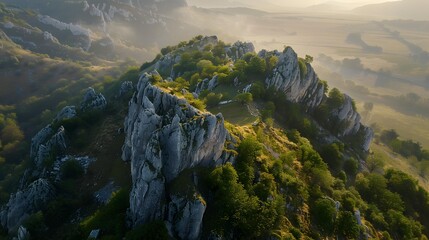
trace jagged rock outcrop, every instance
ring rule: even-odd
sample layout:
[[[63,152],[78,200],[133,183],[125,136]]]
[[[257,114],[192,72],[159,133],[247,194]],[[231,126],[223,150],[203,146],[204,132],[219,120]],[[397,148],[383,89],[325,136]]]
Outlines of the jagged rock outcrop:
[[[329,120],[335,122],[337,137],[344,139],[349,137],[354,138],[360,138],[361,145],[362,151],[368,151],[374,134],[371,128],[364,126],[361,122],[361,117],[359,113],[355,109],[353,105],[353,101],[351,97],[345,94],[344,95],[344,100],[342,104],[337,108],[331,110]]]
[[[198,83],[195,89],[194,93],[198,95],[201,94],[202,91],[206,90],[211,91],[218,86],[218,76],[216,75],[211,79],[209,79],[207,78],[202,81]]]
[[[30,157],[34,162],[36,167],[38,168],[42,167],[43,162],[55,151],[57,154],[63,152],[67,147],[66,139],[65,130],[63,126],[60,127],[55,134],[53,128],[52,130],[52,125],[48,125],[37,133],[32,139],[31,144],[31,148]]]
[[[29,185],[26,189],[19,191],[11,196],[8,203],[3,207],[0,213],[0,218],[2,226],[6,228],[10,231],[17,228],[29,215],[36,212],[45,207],[45,204],[55,196],[54,187],[45,179],[38,179]]]
[[[180,239],[196,240],[200,235],[201,230],[202,226],[202,222],[206,207],[205,203],[199,198],[195,197],[191,200],[184,197],[173,195],[169,204],[168,209],[168,218],[166,223],[168,231],[171,236],[176,236]]]
[[[137,86],[137,91],[129,104],[129,112],[125,122],[126,139],[123,148],[122,158],[127,161],[131,161],[131,170],[133,185],[130,195],[130,207],[129,216],[134,226],[140,224],[157,219],[165,220],[164,217],[169,205],[167,198],[166,186],[184,170],[199,166],[215,166],[224,163],[229,160],[224,153],[225,142],[229,134],[225,128],[222,114],[215,115],[204,113],[194,108],[185,100],[169,94],[150,84],[151,75],[143,74]],[[189,229],[188,233],[182,234],[184,239],[188,239],[194,231]],[[189,219],[182,219],[180,225],[193,220]],[[172,223],[172,229],[177,229],[176,223]],[[195,216],[193,212],[186,216]]]
[[[267,88],[273,87],[275,90],[284,92],[288,101],[302,104],[309,109],[313,109],[321,103],[324,97],[324,85],[320,83],[318,78],[314,70],[310,64],[302,62],[301,64],[305,64],[305,68],[299,66],[299,60],[297,55],[292,48],[288,47],[284,52],[280,53],[277,52],[278,62],[271,76],[266,79]],[[306,68],[306,72],[302,72],[305,70]]]
[[[134,90],[134,87],[132,82],[130,81],[126,81],[122,83],[119,91],[119,96],[123,96],[128,93]]]
[[[69,31],[72,35],[77,36],[79,36],[81,41],[79,43],[81,48],[85,50],[86,52],[91,46],[91,34],[92,32],[88,29],[76,24],[70,23],[65,23],[49,16],[45,15],[38,15],[38,20],[42,23],[53,27],[61,31]]]
[[[83,102],[81,104],[81,109],[82,111],[93,110],[101,110],[107,107],[107,101],[103,95],[104,94],[99,93],[97,94],[94,89],[90,87],[87,91],[84,96]]]
[[[226,52],[227,56],[234,60],[234,61],[240,59],[247,53],[251,53],[255,52],[255,48],[253,44],[249,42],[245,42],[237,41],[230,47],[226,48]]]
[[[18,229],[18,233],[17,238],[19,240],[28,240],[30,239],[30,235],[27,229],[21,225]]]
[[[173,66],[181,60],[181,56],[180,55],[176,55],[172,53],[168,53],[155,63],[154,68],[161,73],[170,77],[173,78],[175,77],[175,72],[174,74]]]
[[[305,106],[307,111],[311,113],[323,102],[327,99],[325,92],[325,86],[319,79],[311,65],[303,60],[299,60],[297,54],[289,47],[282,52],[275,51],[270,53],[263,49],[258,55],[262,57],[273,55],[278,57],[278,62],[271,75],[266,80],[266,84],[267,88],[274,88],[274,90],[283,92],[288,100],[292,102],[301,104]],[[348,139],[358,139],[360,147],[363,151],[368,151],[373,137],[373,133],[371,129],[360,123],[361,118],[353,106],[353,100],[348,96],[344,94],[344,101],[338,108],[332,109],[329,115],[329,125],[335,124],[335,129],[328,129],[334,136],[343,140]]]
[[[66,106],[58,113],[57,114],[54,120],[54,122],[57,122],[65,120],[71,119],[77,116],[76,106]]]

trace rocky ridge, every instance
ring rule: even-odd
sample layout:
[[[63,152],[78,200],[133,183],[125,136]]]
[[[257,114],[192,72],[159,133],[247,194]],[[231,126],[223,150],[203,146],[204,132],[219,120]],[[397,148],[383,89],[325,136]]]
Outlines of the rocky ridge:
[[[258,54],[259,57],[276,56],[278,61],[274,69],[265,80],[265,85],[267,89],[271,89],[284,93],[288,101],[301,104],[306,109],[308,113],[312,114],[327,98],[325,86],[319,78],[310,63],[298,57],[296,53],[291,47],[287,47],[283,52],[262,50]],[[334,138],[342,140],[349,139],[359,135],[361,148],[365,152],[369,150],[369,147],[373,137],[373,133],[371,129],[361,124],[361,118],[353,106],[352,100],[349,96],[345,95],[345,100],[341,106],[330,113],[331,118],[340,123],[343,127],[340,129],[327,129]],[[191,45],[186,46],[169,53],[162,57],[154,64],[154,68],[159,71],[162,75],[167,75],[172,79],[181,75],[181,73],[175,73],[173,67],[175,64],[180,62],[182,53],[188,50],[195,49],[201,50],[206,46],[210,44],[214,46],[220,42],[216,36],[202,38],[201,40]],[[238,41],[230,46],[225,47],[226,56],[233,61],[240,59],[247,53],[255,53],[255,49],[252,43]],[[202,90],[213,90],[217,84],[217,75],[210,79],[205,79],[198,84],[194,93],[196,97]],[[245,88],[246,92],[251,90],[251,86]]]
[[[197,191],[191,199],[168,191],[168,185],[185,170],[200,166],[205,167],[212,167],[232,161],[234,157],[224,152],[226,140],[232,141],[230,136],[224,125],[222,114],[215,115],[202,112],[191,106],[186,100],[167,93],[150,83],[151,75],[143,74],[137,86],[137,91],[129,104],[129,112],[125,122],[126,139],[123,148],[123,160],[130,161],[133,186],[130,195],[130,206],[129,217],[134,226],[156,220],[167,220],[170,235],[184,239],[195,239],[199,236],[202,219],[205,209],[203,202],[197,198]],[[164,217],[167,212],[168,218]]]
[[[302,104],[310,114],[326,100],[325,87],[321,82],[311,65],[303,60],[299,60],[298,56],[292,48],[288,47],[282,52],[275,51],[269,53],[263,49],[258,55],[262,57],[271,54],[278,57],[278,62],[271,75],[265,80],[266,88],[273,88],[277,91],[285,93],[286,99],[292,102]],[[361,118],[358,112],[354,109],[352,100],[348,95],[344,94],[344,100],[342,105],[330,112],[330,118],[339,123],[344,127],[329,131],[336,137],[343,140],[354,136],[361,135],[361,149],[366,152],[368,150],[373,137],[373,133],[371,129],[365,126],[360,122]]]
[[[15,193],[11,195],[9,202],[3,207],[0,213],[0,218],[2,226],[6,228],[10,231],[18,226],[32,213],[40,209],[51,199],[55,196],[55,192],[53,187],[48,180],[42,178],[37,180],[32,183],[26,188]]]
[[[33,168],[28,169],[21,179],[21,187],[16,193],[11,195],[8,203],[1,208],[0,217],[0,224],[10,232],[16,230],[19,226],[27,217],[43,208],[49,201],[55,197],[55,189],[51,182],[60,179],[60,168],[66,161],[75,159],[86,171],[89,164],[96,160],[87,156],[79,157],[68,156],[62,157],[68,147],[68,144],[65,127],[61,126],[55,131],[55,126],[62,122],[61,121],[76,118],[78,114],[75,106],[65,106],[57,115],[52,122],[38,132],[31,140],[30,155],[30,159],[34,164]],[[82,111],[95,110],[99,110],[107,107],[107,102],[102,94],[96,94],[93,88],[89,88],[86,93],[82,103]],[[51,157],[55,160],[51,169],[45,166],[45,161]],[[38,179],[27,184],[30,179]]]

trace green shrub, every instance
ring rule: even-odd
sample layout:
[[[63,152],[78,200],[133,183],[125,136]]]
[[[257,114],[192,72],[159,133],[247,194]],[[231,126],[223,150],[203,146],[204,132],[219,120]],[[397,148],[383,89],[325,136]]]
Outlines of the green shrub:
[[[75,179],[80,177],[84,174],[84,170],[80,163],[76,160],[72,159],[73,160],[69,160],[63,163],[60,170],[62,178],[65,179]]]
[[[132,231],[127,232],[125,239],[128,240],[165,240],[169,239],[168,232],[166,227],[163,221],[156,221],[149,223],[139,226],[135,227]]]

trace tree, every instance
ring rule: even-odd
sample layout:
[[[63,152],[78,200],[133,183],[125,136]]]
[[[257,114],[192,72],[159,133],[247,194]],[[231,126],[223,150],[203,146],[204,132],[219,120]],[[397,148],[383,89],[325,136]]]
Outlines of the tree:
[[[355,217],[351,212],[347,211],[341,211],[339,215],[337,221],[337,228],[336,230],[337,234],[342,236],[346,238],[347,239],[357,239],[359,235],[359,226]]]
[[[266,65],[265,61],[261,58],[257,56],[253,56],[250,60],[250,61],[247,67],[246,68],[246,73],[249,74],[264,74],[266,70]]]
[[[337,171],[340,169],[342,158],[342,154],[340,150],[340,146],[338,144],[334,143],[332,144],[331,144],[324,146],[320,153],[323,159],[333,171]]]
[[[321,232],[326,236],[330,236],[334,233],[336,217],[336,210],[335,205],[332,200],[326,199],[320,199],[315,202],[315,203],[311,211],[316,224],[320,229]]]
[[[390,144],[393,140],[396,140],[399,136],[394,129],[389,129],[391,130],[383,130],[380,136],[380,140],[384,143],[386,144]]]
[[[225,51],[225,46],[226,46],[224,42],[220,41],[219,41],[217,45],[213,47],[212,52],[215,57],[221,58],[225,57],[226,52]]]
[[[259,239],[274,228],[276,222],[279,214],[276,210],[275,205],[263,204],[261,206],[259,199],[255,196],[249,195],[244,188],[238,181],[239,176],[232,165],[228,163],[212,171],[209,177],[214,195],[213,215],[207,218],[207,222],[214,227],[214,231],[222,236],[232,236],[234,239],[238,237],[245,239]]]
[[[65,162],[64,163],[61,167],[61,174],[62,178],[67,179],[69,179],[78,178],[82,176],[84,172],[83,168],[80,163],[76,160],[69,160]]]
[[[18,141],[19,142],[23,140],[24,139],[24,135],[22,131],[16,122],[12,119],[7,119],[5,123],[5,127],[1,130],[1,139],[4,145]]]
[[[345,99],[345,98],[344,94],[340,92],[337,88],[333,88],[329,93],[327,102],[330,109],[334,109],[338,108],[344,103]]]
[[[212,107],[218,105],[219,103],[222,98],[222,94],[209,93],[206,97],[206,104],[208,107]]]
[[[384,167],[384,163],[382,159],[376,156],[371,156],[366,160],[366,164],[369,172],[371,173],[382,172]]]
[[[420,238],[422,234],[422,232],[421,234],[422,228],[421,224],[413,220],[407,218],[400,212],[393,210],[388,210],[386,219],[389,225],[390,232],[392,232],[394,237],[395,235],[397,240],[398,239],[409,239]]]
[[[312,56],[308,55],[306,55],[305,58],[305,62],[309,64],[311,64],[313,62],[314,58]]]
[[[276,56],[270,56],[272,57],[268,58],[267,63],[267,68],[268,72],[272,72],[277,65],[278,61],[278,57]]]
[[[265,201],[271,196],[272,198],[275,194],[276,190],[276,183],[273,175],[265,172],[262,172],[258,183],[254,186],[254,190],[255,194],[260,200]]]
[[[257,158],[261,153],[262,147],[259,143],[255,138],[245,138],[240,144],[238,148],[238,154],[236,166],[240,182],[247,188],[245,189],[250,189],[254,178],[254,165]]]
[[[242,93],[240,94],[239,94],[235,96],[235,100],[243,104],[247,104],[253,101],[253,97],[251,93]]]
[[[344,170],[349,176],[353,176],[353,177],[357,174],[359,166],[359,164],[357,160],[353,158],[350,158],[344,161],[344,167],[343,165]]]

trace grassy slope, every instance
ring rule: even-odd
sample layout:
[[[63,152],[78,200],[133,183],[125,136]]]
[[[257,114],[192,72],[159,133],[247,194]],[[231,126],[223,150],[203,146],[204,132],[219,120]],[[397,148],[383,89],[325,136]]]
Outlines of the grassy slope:
[[[374,155],[383,160],[384,164],[385,164],[384,169],[386,170],[390,168],[397,169],[406,173],[410,175],[414,178],[418,180],[420,186],[424,188],[427,191],[429,191],[429,181],[428,176],[423,177],[419,174],[419,170],[411,164],[410,160],[405,158],[398,154],[393,153],[389,148],[381,144],[373,143],[371,146],[371,150],[373,151]]]

